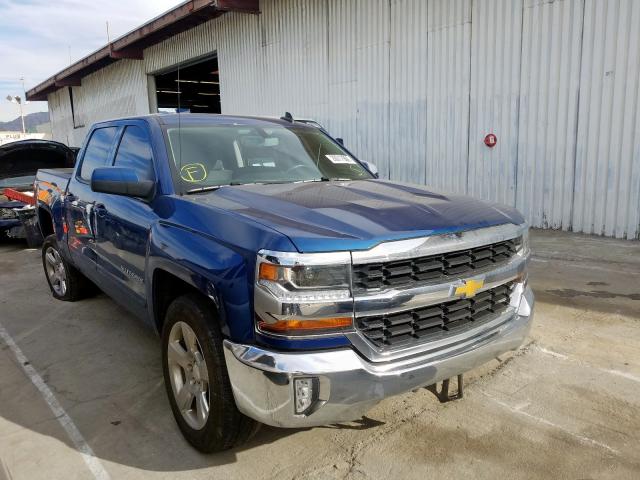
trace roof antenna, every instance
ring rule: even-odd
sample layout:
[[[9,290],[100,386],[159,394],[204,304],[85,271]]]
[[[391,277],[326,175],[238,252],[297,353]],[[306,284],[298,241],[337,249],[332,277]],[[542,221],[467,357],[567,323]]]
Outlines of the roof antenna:
[[[294,119],[291,113],[289,112],[285,112],[284,116],[279,118],[282,120],[292,123],[294,123]]]
[[[178,175],[182,180],[182,144],[181,121],[181,94],[180,71],[180,63],[178,63],[177,74],[177,81],[178,85],[177,89],[178,103],[177,113],[178,117],[178,146],[179,150],[178,169]],[[181,188],[180,189],[180,196],[182,196],[184,189],[180,181]]]

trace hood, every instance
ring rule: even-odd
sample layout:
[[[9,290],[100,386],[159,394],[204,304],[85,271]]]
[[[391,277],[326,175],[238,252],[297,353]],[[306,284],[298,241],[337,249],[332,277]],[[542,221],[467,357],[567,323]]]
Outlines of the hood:
[[[0,182],[2,187],[19,186],[32,183],[35,175],[38,169],[53,168],[70,168],[74,166],[77,150],[55,141],[34,139],[13,142],[0,146],[0,179],[17,179],[16,182]]]
[[[513,208],[484,202],[470,197],[446,195],[434,192],[424,187],[377,180],[360,180],[362,181],[297,183],[261,185],[227,186],[205,195],[195,195],[189,198],[194,201],[229,210],[270,227],[287,236],[300,252],[309,252],[368,249],[384,241],[447,233],[451,233],[508,223],[520,224],[524,222],[523,217]]]

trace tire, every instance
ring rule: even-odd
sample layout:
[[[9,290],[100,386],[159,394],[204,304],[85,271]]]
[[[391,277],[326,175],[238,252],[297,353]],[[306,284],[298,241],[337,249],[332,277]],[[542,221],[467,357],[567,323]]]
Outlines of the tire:
[[[42,245],[42,261],[46,279],[54,298],[64,301],[77,301],[95,292],[97,287],[65,259],[59,249],[55,235],[51,234],[45,239]]]
[[[175,419],[185,439],[198,450],[204,453],[222,451],[243,444],[253,436],[259,427],[259,423],[241,413],[236,407],[223,353],[222,337],[218,324],[215,308],[202,296],[194,293],[178,297],[170,305],[166,314],[162,332],[162,355],[165,386]]]

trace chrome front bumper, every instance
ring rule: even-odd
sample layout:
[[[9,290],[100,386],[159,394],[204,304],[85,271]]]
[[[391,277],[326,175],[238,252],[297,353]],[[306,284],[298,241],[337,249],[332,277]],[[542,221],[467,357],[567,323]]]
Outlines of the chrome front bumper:
[[[224,342],[226,362],[237,407],[244,414],[266,424],[279,427],[310,427],[358,419],[382,399],[423,386],[427,386],[468,371],[508,351],[517,349],[523,342],[529,332],[533,315],[534,298],[531,289],[527,287],[516,310],[507,311],[493,329],[479,331],[477,336],[467,337],[459,341],[452,337],[448,345],[435,348],[426,343],[423,350],[410,356],[379,363],[367,361],[351,348],[319,352],[297,353],[283,353],[266,350],[258,347]],[[308,414],[299,416],[294,413],[293,379],[297,377],[317,377],[319,389],[318,398]]]

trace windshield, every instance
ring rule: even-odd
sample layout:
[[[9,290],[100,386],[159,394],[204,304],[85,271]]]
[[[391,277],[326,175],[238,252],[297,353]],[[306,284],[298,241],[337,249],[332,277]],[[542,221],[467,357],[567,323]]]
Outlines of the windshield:
[[[225,185],[237,185],[251,183],[283,183],[307,181],[371,179],[371,175],[362,165],[319,130],[301,127],[270,126],[266,128],[251,126],[227,125],[211,126],[191,126],[167,129],[169,148],[178,173],[178,191],[194,192]]]

